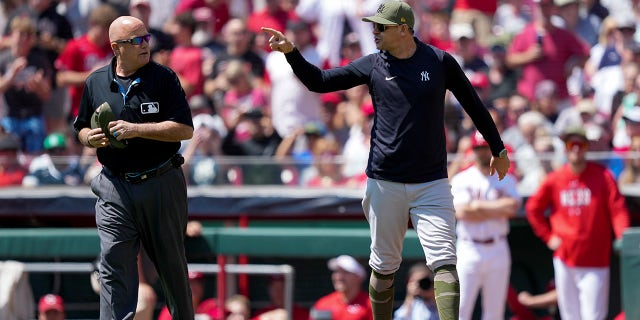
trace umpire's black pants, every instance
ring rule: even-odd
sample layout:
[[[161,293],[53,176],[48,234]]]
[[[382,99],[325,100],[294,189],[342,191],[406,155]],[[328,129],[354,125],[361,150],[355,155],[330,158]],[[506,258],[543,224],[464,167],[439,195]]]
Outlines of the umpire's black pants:
[[[96,205],[96,222],[101,244],[99,271],[100,277],[100,320],[133,319],[137,302],[138,280],[137,257],[141,242],[156,268],[173,319],[193,319],[194,317],[184,246],[184,240],[188,215],[186,186],[184,176],[180,168],[173,168],[169,171],[136,184],[130,183],[121,178],[114,176],[106,169],[93,179],[91,186],[92,190],[98,197]]]

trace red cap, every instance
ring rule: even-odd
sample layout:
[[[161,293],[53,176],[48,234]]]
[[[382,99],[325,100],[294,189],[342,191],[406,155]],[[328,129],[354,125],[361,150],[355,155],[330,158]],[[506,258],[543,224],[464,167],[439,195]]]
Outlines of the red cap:
[[[374,108],[372,102],[366,102],[361,105],[361,110],[364,114],[365,116],[369,116],[373,114],[374,112]]]
[[[42,296],[39,302],[38,307],[39,313],[44,313],[50,310],[56,310],[60,312],[64,312],[63,300],[60,296],[53,294],[47,294]]]
[[[320,96],[322,103],[326,104],[329,103],[337,105],[338,104],[344,100],[342,98],[338,93],[334,92],[328,92],[330,93],[325,93]]]
[[[476,130],[471,136],[471,146],[472,148],[481,147],[488,147],[489,145],[480,132]]]
[[[189,271],[188,274],[188,279],[190,280],[194,280],[203,278],[204,276],[201,272],[191,271]]]
[[[489,81],[488,77],[485,73],[481,72],[474,72],[470,77],[470,81],[473,87],[485,89],[489,86]]]

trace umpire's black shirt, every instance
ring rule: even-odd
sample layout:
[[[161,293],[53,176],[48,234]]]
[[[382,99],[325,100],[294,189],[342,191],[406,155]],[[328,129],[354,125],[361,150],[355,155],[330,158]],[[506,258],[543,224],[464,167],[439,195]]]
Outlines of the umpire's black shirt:
[[[366,83],[373,100],[375,114],[371,137],[371,145],[366,173],[369,178],[405,183],[422,183],[447,177],[447,160],[444,121],[444,103],[446,90],[450,90],[459,101],[478,129],[491,146],[492,154],[496,157],[504,146],[490,115],[462,70],[454,58],[444,51],[423,43],[414,38],[417,48],[413,56],[406,59],[398,59],[384,51],[359,58],[346,66],[323,71],[305,61],[297,49],[285,55],[296,75],[312,92],[327,92],[346,89]]]
[[[78,116],[74,123],[74,128],[78,133],[82,128],[91,127],[91,117],[96,108],[107,101],[117,118],[132,123],[156,123],[164,121],[172,121],[192,126],[192,119],[185,93],[180,84],[177,76],[171,69],[151,61],[128,77],[130,85],[124,86],[115,79],[115,70],[116,58],[113,58],[110,64],[95,71],[87,78],[85,87],[83,92]],[[117,172],[138,172],[154,168],[171,158],[180,149],[180,142],[167,142],[138,138],[126,140],[127,146],[122,149],[109,147],[97,148],[98,161],[111,170]]]

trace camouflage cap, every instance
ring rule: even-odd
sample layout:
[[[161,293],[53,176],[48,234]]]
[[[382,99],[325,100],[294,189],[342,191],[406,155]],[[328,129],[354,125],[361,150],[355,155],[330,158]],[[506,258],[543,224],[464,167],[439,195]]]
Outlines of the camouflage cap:
[[[111,146],[115,148],[123,148],[127,146],[123,141],[119,141],[110,133],[108,125],[110,121],[115,121],[116,119],[115,115],[111,109],[110,105],[106,102],[104,102],[95,110],[91,118],[91,128],[101,128],[109,140]]]
[[[386,25],[398,25],[407,24],[410,28],[414,28],[414,14],[412,9],[406,2],[395,0],[387,1],[381,4],[377,10],[376,15],[362,18],[362,21],[376,23]]]

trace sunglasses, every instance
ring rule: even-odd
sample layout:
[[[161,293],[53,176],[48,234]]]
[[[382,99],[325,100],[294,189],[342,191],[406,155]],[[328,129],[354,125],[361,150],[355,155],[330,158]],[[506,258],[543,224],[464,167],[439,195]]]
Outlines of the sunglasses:
[[[588,145],[587,142],[583,141],[572,140],[568,141],[565,144],[567,150],[572,150],[577,147],[578,149],[582,150],[586,149]]]
[[[144,41],[148,43],[149,43],[151,35],[150,34],[146,34],[146,35],[136,37],[129,39],[117,40],[113,42],[120,44],[121,43],[129,43],[133,45],[140,45]]]
[[[386,31],[388,27],[397,27],[400,25],[386,25],[377,23],[373,23],[373,26],[375,30],[381,33]]]
[[[620,32],[627,33],[635,33],[636,29],[637,28],[631,27],[620,27],[622,28],[617,28]]]

